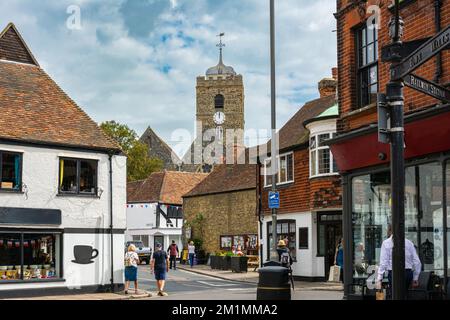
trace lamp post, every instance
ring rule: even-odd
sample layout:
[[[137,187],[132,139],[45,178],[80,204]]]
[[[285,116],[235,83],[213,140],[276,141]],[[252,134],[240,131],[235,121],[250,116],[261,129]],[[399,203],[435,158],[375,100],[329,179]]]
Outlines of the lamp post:
[[[406,298],[405,259],[405,171],[404,148],[404,108],[403,79],[393,80],[391,75],[391,80],[387,85],[387,90],[386,99],[390,109],[391,117],[390,139],[391,145],[391,178],[392,200],[392,216],[393,238],[394,245],[392,257],[392,296],[393,300],[403,300]],[[395,17],[389,22],[389,32],[393,45],[399,47],[403,46],[401,40],[403,33],[403,28],[404,24],[399,15],[399,0],[395,0]],[[392,56],[392,61],[391,70],[397,66],[402,60],[400,55]]]
[[[277,158],[278,150],[276,128],[276,75],[275,52],[275,7],[274,0],[270,0],[270,47],[271,69],[271,127],[272,131],[271,148],[271,159],[272,181],[272,192],[277,192],[277,181],[278,163]],[[272,209],[272,237],[273,241],[270,260],[273,261],[278,261],[277,248],[277,209]]]

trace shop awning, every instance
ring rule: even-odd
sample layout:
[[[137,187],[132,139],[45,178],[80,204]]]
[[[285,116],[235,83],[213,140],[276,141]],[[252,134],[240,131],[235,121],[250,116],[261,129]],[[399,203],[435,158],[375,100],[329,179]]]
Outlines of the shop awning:
[[[423,111],[415,113],[405,118],[405,159],[410,159],[435,153],[449,151],[450,149],[450,105],[439,106]],[[330,147],[339,169],[341,173],[343,173],[357,169],[389,163],[390,159],[390,145],[378,143],[378,134],[376,125],[370,127],[348,133],[331,140],[327,143]],[[386,154],[386,160],[380,160],[379,154]]]

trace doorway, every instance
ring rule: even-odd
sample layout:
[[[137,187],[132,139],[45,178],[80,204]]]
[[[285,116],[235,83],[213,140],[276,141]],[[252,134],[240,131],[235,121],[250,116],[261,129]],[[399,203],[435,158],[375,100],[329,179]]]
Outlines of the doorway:
[[[329,275],[330,267],[334,265],[334,261],[335,257],[336,249],[338,242],[342,237],[343,233],[342,218],[342,212],[328,212],[326,213],[318,213],[318,226],[319,230],[318,237],[318,256],[324,257],[325,275],[325,279],[328,279]]]

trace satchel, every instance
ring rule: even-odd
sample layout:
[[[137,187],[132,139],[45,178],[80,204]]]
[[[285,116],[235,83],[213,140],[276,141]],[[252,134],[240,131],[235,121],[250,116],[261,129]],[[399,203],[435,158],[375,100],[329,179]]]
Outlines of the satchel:
[[[330,267],[329,280],[327,281],[332,282],[340,282],[340,277],[341,269],[340,267],[335,265],[335,266]]]
[[[380,290],[382,291],[377,291],[376,294],[376,300],[385,300],[385,295],[384,291]]]

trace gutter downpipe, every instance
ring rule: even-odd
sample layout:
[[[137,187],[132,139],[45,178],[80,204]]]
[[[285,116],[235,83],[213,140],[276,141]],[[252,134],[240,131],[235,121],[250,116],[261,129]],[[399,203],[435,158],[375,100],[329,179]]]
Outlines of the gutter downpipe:
[[[436,33],[440,32],[442,28],[441,27],[441,19],[442,21],[441,14],[442,0],[436,0],[434,1],[435,13],[435,25]],[[436,83],[439,83],[441,78],[442,78],[443,69],[442,62],[442,52],[437,55],[436,65],[435,80]]]
[[[113,176],[112,178],[113,171],[112,160],[113,154],[111,151],[109,154],[109,180],[110,210],[110,255],[111,261],[110,259],[111,271],[111,277],[110,281],[111,285],[111,292],[113,293],[115,292],[114,283],[114,257],[113,236],[113,183]]]

